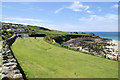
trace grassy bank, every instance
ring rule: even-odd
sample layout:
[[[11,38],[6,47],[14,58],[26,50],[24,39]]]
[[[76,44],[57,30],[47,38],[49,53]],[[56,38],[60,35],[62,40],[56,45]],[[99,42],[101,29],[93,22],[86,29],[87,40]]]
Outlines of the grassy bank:
[[[27,29],[29,29],[31,31],[36,34],[40,34],[53,35],[64,35],[69,34],[71,33],[61,32],[63,31],[51,30],[43,27],[33,26],[28,25]]]
[[[74,51],[52,45],[45,42],[42,37],[37,39],[31,38],[17,39],[13,45],[11,47],[13,51],[15,56],[20,64],[20,65],[28,78],[74,78],[72,77],[79,78],[77,77],[82,78],[116,78],[118,74],[118,66],[117,61],[114,61],[98,57]]]

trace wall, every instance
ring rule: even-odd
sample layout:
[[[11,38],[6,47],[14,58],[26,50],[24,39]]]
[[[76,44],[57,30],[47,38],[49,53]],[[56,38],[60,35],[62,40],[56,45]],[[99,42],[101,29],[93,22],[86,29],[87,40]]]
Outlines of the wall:
[[[8,39],[3,41],[2,57],[2,71],[1,80],[24,80],[23,77],[23,76],[20,69],[19,68],[19,63],[18,65],[17,61],[14,56],[10,48],[10,47],[14,41],[15,41],[16,37],[14,34],[12,37]]]

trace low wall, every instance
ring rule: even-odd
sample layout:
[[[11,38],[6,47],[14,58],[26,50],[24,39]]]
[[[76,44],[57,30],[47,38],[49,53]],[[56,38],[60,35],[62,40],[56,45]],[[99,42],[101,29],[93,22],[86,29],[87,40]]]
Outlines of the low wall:
[[[10,45],[15,41],[16,37],[14,34],[12,37],[8,39],[3,41],[2,57],[2,71],[1,80],[24,80],[23,77],[23,76],[20,71],[18,67],[19,66],[16,59],[15,59],[13,54],[11,50],[10,49]]]

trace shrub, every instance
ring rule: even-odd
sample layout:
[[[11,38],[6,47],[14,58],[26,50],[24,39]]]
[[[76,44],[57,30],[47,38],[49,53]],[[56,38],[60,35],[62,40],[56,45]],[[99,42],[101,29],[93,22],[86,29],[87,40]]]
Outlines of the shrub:
[[[106,58],[106,55],[104,55],[104,58]]]
[[[3,40],[4,40],[10,37],[15,33],[11,31],[8,31],[4,30],[3,32],[2,30],[2,35],[1,36]]]
[[[63,47],[69,49],[69,47],[65,45],[61,45],[61,47]]]
[[[114,58],[112,59],[116,61],[116,59]]]

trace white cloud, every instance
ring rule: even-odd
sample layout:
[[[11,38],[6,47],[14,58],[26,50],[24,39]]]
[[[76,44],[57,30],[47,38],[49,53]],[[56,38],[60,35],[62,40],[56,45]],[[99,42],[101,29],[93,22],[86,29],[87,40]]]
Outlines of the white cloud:
[[[6,21],[2,20],[2,22],[9,23],[19,24],[30,25],[28,23],[24,23],[12,21]]]
[[[88,26],[87,30],[88,29],[92,29],[90,28],[95,29],[99,31],[117,31],[118,29],[118,15],[114,14],[108,14],[101,16],[95,15],[91,15],[88,17],[83,17],[79,19],[82,24],[83,22],[83,24]]]
[[[70,6],[66,8],[71,9],[74,11],[82,11],[82,9],[86,10],[89,9],[89,6],[86,6],[81,3],[78,1],[74,1],[74,3]]]
[[[72,11],[79,12],[84,11],[84,10],[88,12],[89,13],[93,11],[87,11],[90,7],[88,5],[84,5],[78,1],[74,1],[72,5],[66,7],[60,8],[55,11],[55,13],[57,13],[66,8],[67,9],[71,9]]]
[[[118,8],[120,5],[116,4],[116,5],[111,6],[114,8]]]
[[[113,32],[118,30],[118,28],[117,24],[118,24],[117,22],[118,16],[114,14],[106,14],[108,15],[101,16],[95,15],[91,15],[88,17],[84,17],[80,18],[80,25],[69,24],[71,23],[67,24],[68,23],[59,25],[53,24],[46,24],[48,23],[44,24],[46,23],[35,22],[31,22],[27,21],[26,23],[20,23],[21,24],[27,24],[31,25],[40,26],[54,30],[67,31],[79,31],[86,32],[84,31],[93,32],[93,31],[96,32],[94,31],[103,32],[101,31],[106,32],[106,31],[109,32],[113,31]],[[13,23],[18,23],[20,22],[15,21],[17,22],[11,22]],[[8,21],[10,22],[12,21]]]
[[[14,17],[9,17],[5,18],[2,19],[9,20],[22,21],[28,21],[41,22],[45,22],[45,20],[41,20],[37,19],[26,18]]]
[[[93,11],[87,10],[87,13],[93,13]]]
[[[65,8],[60,8],[56,10],[55,13],[55,14],[59,12]]]
[[[101,21],[103,22],[106,21],[104,22],[109,21],[107,22],[111,21],[114,21],[118,19],[118,15],[112,14],[108,14],[104,16],[91,15],[88,17],[84,17],[80,18],[80,21],[88,21],[86,22],[95,21]]]

